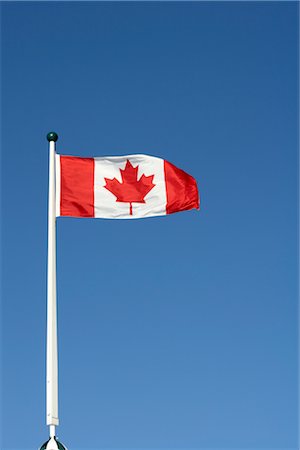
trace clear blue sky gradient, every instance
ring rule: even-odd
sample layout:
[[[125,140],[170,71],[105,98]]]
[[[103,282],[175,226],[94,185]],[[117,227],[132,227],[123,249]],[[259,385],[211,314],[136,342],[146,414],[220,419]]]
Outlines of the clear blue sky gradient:
[[[103,3],[2,2],[2,301],[2,449],[37,449],[49,436],[45,421],[45,356],[48,150],[46,135],[51,129],[59,134],[58,153],[91,156],[146,153],[165,158],[197,178],[201,195],[201,210],[166,217],[132,221],[61,219],[57,220],[60,411],[59,437],[71,450],[112,448],[117,449],[298,449],[298,370],[297,359],[298,319],[297,315],[298,285],[297,243],[298,239],[298,4],[294,2]]]

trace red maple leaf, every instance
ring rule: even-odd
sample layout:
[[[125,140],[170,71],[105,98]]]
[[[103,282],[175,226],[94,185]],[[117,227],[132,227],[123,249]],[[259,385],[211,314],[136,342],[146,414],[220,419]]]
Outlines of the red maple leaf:
[[[126,163],[125,169],[120,169],[122,180],[120,183],[116,178],[112,179],[105,178],[106,185],[104,187],[117,197],[116,201],[130,203],[130,215],[132,215],[132,203],[145,203],[144,197],[150,192],[155,185],[152,182],[155,175],[148,176],[142,175],[138,181],[137,177],[138,167],[139,166],[133,167],[128,159]]]

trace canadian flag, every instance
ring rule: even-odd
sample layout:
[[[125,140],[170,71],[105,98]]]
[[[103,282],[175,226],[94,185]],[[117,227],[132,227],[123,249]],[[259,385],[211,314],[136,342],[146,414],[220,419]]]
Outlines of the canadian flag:
[[[108,218],[139,218],[164,215],[195,208],[199,210],[199,196],[196,182],[194,178],[172,164],[160,158],[146,155],[135,155],[112,157],[105,157],[85,158],[70,156],[56,155],[56,216]]]

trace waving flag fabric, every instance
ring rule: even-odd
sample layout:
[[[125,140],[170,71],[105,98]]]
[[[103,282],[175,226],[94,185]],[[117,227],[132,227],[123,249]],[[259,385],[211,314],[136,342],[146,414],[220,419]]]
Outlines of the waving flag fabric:
[[[172,164],[162,159],[146,155],[134,155],[115,157],[84,158],[69,156],[56,155],[56,216],[108,218],[138,218],[164,215],[195,208],[199,210],[199,196],[196,182],[194,178]]]

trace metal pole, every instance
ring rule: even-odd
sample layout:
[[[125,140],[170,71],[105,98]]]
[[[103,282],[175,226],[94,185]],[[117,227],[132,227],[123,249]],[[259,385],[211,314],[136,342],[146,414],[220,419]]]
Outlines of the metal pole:
[[[50,427],[49,431],[50,437],[55,437],[55,427],[59,425],[58,410],[58,364],[57,341],[57,318],[56,295],[56,222],[55,199],[55,143],[58,138],[56,133],[52,132],[47,135],[49,143],[49,179],[48,214],[48,256],[47,279],[47,338],[46,379],[46,423]]]

